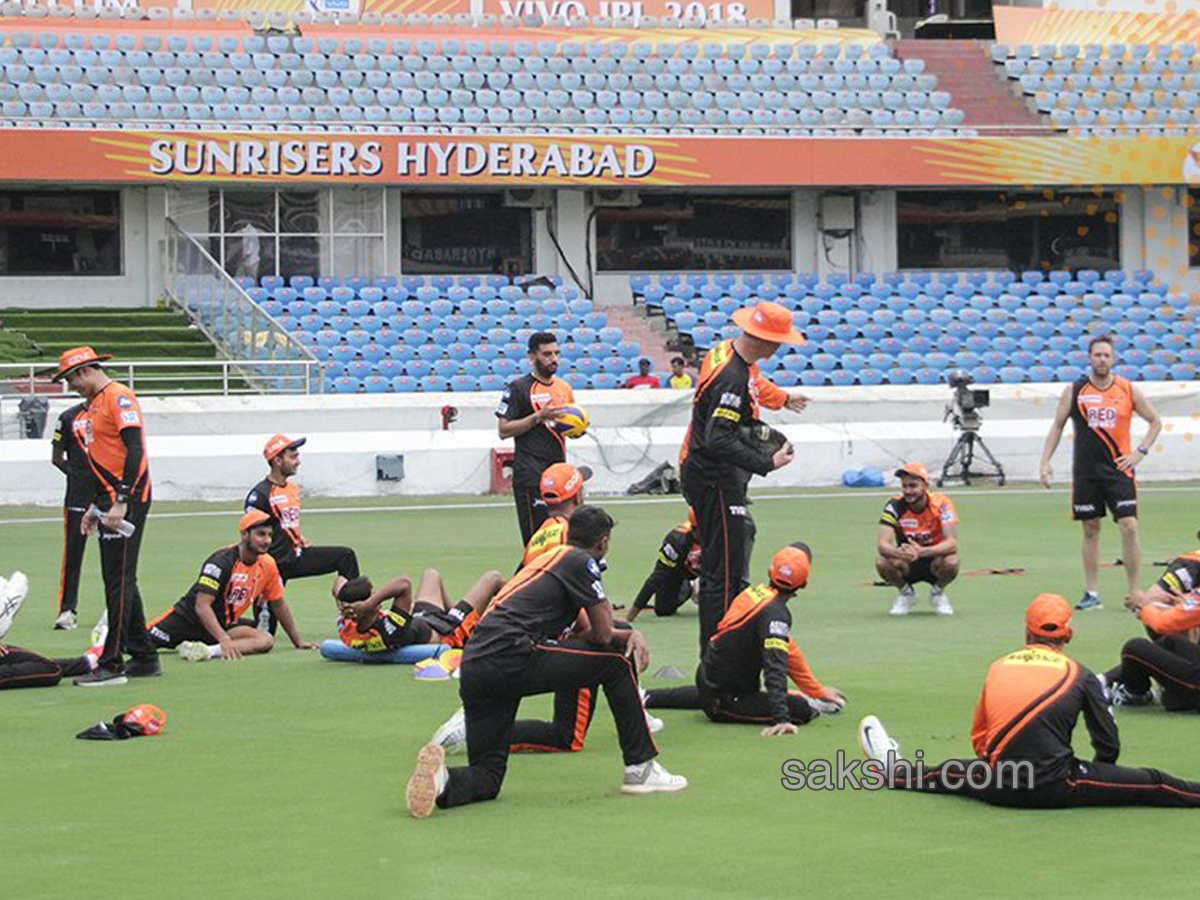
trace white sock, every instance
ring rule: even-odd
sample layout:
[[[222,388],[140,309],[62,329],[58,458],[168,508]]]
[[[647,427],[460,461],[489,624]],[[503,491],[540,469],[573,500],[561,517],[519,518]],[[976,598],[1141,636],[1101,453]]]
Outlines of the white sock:
[[[448,781],[448,770],[444,765],[439,768],[435,774],[435,787],[437,796],[441,796],[444,792]]]
[[[84,658],[89,666],[89,670],[94,671],[98,666],[98,661],[99,657],[95,654],[89,651],[88,653],[85,653]]]
[[[217,644],[207,646],[209,657],[211,659],[222,658],[223,655],[221,646]]]

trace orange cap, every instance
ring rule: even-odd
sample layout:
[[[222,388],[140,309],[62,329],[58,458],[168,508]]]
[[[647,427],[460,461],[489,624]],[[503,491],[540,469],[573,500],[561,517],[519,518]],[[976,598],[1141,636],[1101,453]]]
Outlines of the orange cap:
[[[161,733],[166,724],[166,714],[156,706],[148,704],[140,704],[130,708],[122,717],[124,724],[136,730],[140,731],[142,735],[151,736]]]
[[[928,485],[929,481],[929,474],[927,468],[921,462],[906,462],[902,466],[895,470],[894,475],[899,478],[904,475],[919,478]]]
[[[542,498],[549,503],[556,504],[565,502],[580,493],[584,484],[593,474],[591,469],[585,466],[577,467],[565,462],[551,465],[543,473],[540,480],[540,489]]]
[[[265,522],[269,522],[272,517],[265,512],[258,509],[249,509],[241,517],[239,521],[239,531],[244,532],[252,528]]]
[[[773,343],[802,345],[806,343],[803,335],[794,329],[791,312],[780,304],[769,301],[762,301],[752,308],[745,308],[735,311],[732,315],[733,322],[751,336]]]
[[[59,358],[59,366],[52,376],[52,380],[59,381],[63,379],[72,371],[82,366],[97,364],[105,360],[111,359],[111,355],[105,354],[97,354],[91,346],[80,346],[63,351]]]
[[[293,440],[282,434],[276,434],[269,439],[265,445],[263,451],[264,458],[269,461],[286,449],[297,448],[305,444],[307,439],[303,438]]]
[[[1026,615],[1026,627],[1029,632],[1039,636],[1051,638],[1069,639],[1073,633],[1071,626],[1073,611],[1068,601],[1060,595],[1049,593],[1044,593],[1037,596],[1028,607]]]
[[[788,591],[795,591],[806,586],[811,567],[811,553],[806,545],[799,543],[788,546],[777,552],[772,559],[769,571],[769,580],[773,586]]]

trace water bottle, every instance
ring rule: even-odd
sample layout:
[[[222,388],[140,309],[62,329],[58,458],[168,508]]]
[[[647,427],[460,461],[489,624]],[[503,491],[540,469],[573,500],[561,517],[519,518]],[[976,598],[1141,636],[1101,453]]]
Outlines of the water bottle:
[[[124,519],[120,519],[114,531],[127,538],[132,536],[136,531],[136,526]],[[92,508],[92,514],[95,519],[103,525],[104,513],[97,508]]]

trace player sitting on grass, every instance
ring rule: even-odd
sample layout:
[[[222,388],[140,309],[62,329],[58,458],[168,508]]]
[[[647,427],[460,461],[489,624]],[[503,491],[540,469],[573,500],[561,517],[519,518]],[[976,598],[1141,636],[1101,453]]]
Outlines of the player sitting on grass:
[[[1158,681],[1162,688],[1162,704],[1166,711],[1200,711],[1200,648],[1196,641],[1200,626],[1200,549],[1173,559],[1160,579],[1146,591],[1137,591],[1126,600],[1126,604],[1151,633],[1152,638],[1132,638],[1122,648],[1121,663],[1104,675],[1113,705],[1152,705],[1151,679]]]
[[[71,658],[48,658],[29,650],[7,646],[0,640],[0,690],[27,687],[54,686],[63,678],[85,674],[96,668],[98,659],[103,650],[103,639],[85,656]],[[4,638],[28,594],[28,579],[22,572],[14,572],[10,578],[0,577],[0,639]]]
[[[696,687],[647,691],[646,708],[702,708],[713,722],[764,724],[763,737],[797,733],[798,727],[821,713],[836,713],[842,709],[847,699],[838,689],[822,685],[811,672],[802,653],[790,635],[792,621],[788,601],[807,584],[812,558],[808,545],[797,541],[774,554],[769,571],[769,583],[749,588],[737,596],[709,642],[696,675]],[[786,685],[789,677],[803,693],[789,692]]]
[[[431,568],[424,573],[414,599],[411,579],[406,575],[399,576],[376,589],[365,575],[350,580],[338,579],[333,592],[339,607],[338,631],[340,639],[348,647],[366,652],[381,652],[415,644],[442,643],[454,648],[462,648],[482,613],[504,584],[504,577],[497,571],[486,572],[466,593],[461,601],[451,606],[440,573]],[[385,612],[380,609],[387,600],[393,601]]]
[[[892,616],[907,616],[917,601],[914,584],[924,581],[931,584],[930,602],[936,615],[951,616],[954,611],[943,589],[958,576],[959,566],[957,524],[958,520],[953,504],[945,495],[929,492],[929,476],[926,467],[918,462],[909,462],[894,472],[901,481],[902,495],[888,501],[879,521],[877,571],[885,582],[901,589],[889,611]]]
[[[535,558],[550,549],[566,544],[568,521],[573,511],[584,504],[584,483],[592,477],[592,470],[587,467],[577,467],[565,462],[551,465],[543,472],[539,482],[540,494],[548,510],[547,517],[528,542],[519,568],[529,564]]]
[[[664,536],[653,570],[644,583],[626,616],[626,621],[633,622],[641,612],[649,606],[652,600],[656,617],[672,616],[693,595],[700,568],[700,547],[695,528],[696,523],[694,511],[689,508],[687,520],[674,528]]]
[[[315,649],[316,645],[301,638],[284,597],[284,590],[275,561],[269,554],[273,531],[269,515],[257,509],[244,513],[239,521],[240,543],[214,551],[206,560],[195,583],[172,608],[147,624],[146,629],[150,641],[158,648],[178,648],[180,657],[187,661],[200,662],[215,658],[235,660],[247,655],[267,653],[274,647],[274,638],[267,632],[256,629],[250,620],[241,620],[243,614],[258,602],[270,603],[281,626],[297,649]]]
[[[939,766],[921,769],[901,760],[898,746],[875,716],[868,716],[860,723],[860,739],[865,755],[881,764],[893,788],[967,796],[1000,806],[1042,808],[1130,805],[1200,807],[1200,784],[1184,781],[1155,769],[1116,766],[1120,749],[1119,734],[1100,681],[1094,674],[1065,654],[1064,647],[1073,637],[1071,605],[1059,595],[1041,594],[1026,611],[1026,646],[995,661],[988,671],[970,734],[977,759],[951,760]],[[1096,754],[1089,763],[1076,759],[1070,737],[1082,712]]]

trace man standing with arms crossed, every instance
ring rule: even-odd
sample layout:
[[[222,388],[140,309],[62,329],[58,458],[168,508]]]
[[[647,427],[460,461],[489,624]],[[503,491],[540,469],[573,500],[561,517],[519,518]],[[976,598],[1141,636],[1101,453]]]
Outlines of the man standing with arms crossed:
[[[52,441],[52,464],[66,476],[66,489],[64,499],[64,548],[60,581],[59,614],[54,623],[54,630],[72,630],[77,627],[78,593],[81,568],[87,541],[82,525],[83,517],[95,491],[95,485],[82,440],[86,419],[80,415],[86,412],[86,403],[79,403],[65,410],[59,417]]]
[[[539,484],[543,472],[551,465],[565,461],[565,439],[551,429],[552,422],[561,416],[560,407],[575,401],[570,384],[554,376],[559,366],[560,350],[555,335],[545,332],[536,332],[529,338],[527,351],[532,371],[508,384],[495,411],[498,422],[498,434],[501,439],[515,438],[512,484],[522,543],[526,546],[547,517],[547,507],[541,497]]]
[[[748,586],[748,567],[753,527],[747,509],[747,485],[751,474],[765,475],[792,462],[794,451],[788,442],[770,455],[744,438],[743,429],[757,421],[760,402],[760,386],[765,380],[758,371],[757,361],[772,356],[782,344],[803,344],[805,338],[793,328],[791,314],[784,306],[764,300],[755,307],[735,311],[732,319],[744,332],[735,339],[717,344],[704,359],[694,397],[692,418],[684,448],[681,475],[685,499],[695,512],[701,545],[701,567],[699,597],[700,641],[702,652],[734,597]],[[799,413],[808,402],[801,394],[788,394],[784,406]]]
[[[1082,610],[1103,608],[1098,588],[1101,522],[1107,507],[1121,532],[1122,556],[1130,595],[1139,589],[1141,553],[1137,519],[1137,496],[1134,468],[1147,456],[1163,425],[1158,415],[1141,390],[1126,379],[1112,373],[1115,356],[1113,341],[1109,336],[1098,336],[1089,343],[1090,373],[1064,389],[1041,455],[1040,476],[1043,485],[1050,488],[1052,476],[1051,460],[1068,418],[1074,425],[1072,509],[1074,518],[1082,523],[1083,535],[1082,555],[1086,590],[1075,607]],[[1131,451],[1130,424],[1134,412],[1150,425],[1143,443]]]
[[[132,390],[110,379],[100,364],[111,356],[97,355],[91,347],[84,346],[63,351],[54,381],[64,381],[87,402],[83,434],[88,461],[98,487],[81,525],[85,533],[99,531],[102,572],[105,590],[108,631],[97,669],[73,679],[76,686],[106,686],[126,683],[127,678],[161,675],[157,652],[146,635],[144,610],[137,582],[138,558],[151,499],[151,492],[141,408]],[[127,667],[124,660],[126,650],[133,659]],[[98,520],[97,510],[104,511]]]

